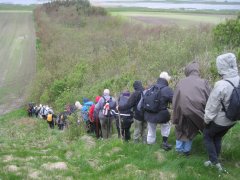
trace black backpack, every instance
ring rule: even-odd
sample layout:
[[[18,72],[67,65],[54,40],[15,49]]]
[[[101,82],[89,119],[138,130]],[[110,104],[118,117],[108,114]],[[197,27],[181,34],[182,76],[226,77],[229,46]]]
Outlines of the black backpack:
[[[143,97],[143,107],[144,111],[146,111],[152,113],[156,113],[160,111],[160,103],[161,89],[165,87],[166,86],[160,87],[158,86],[160,85],[156,85],[152,86],[150,89],[149,88],[146,92]]]
[[[118,101],[118,106],[122,106],[121,107],[126,105],[128,101],[129,97],[130,96],[125,96],[122,94],[121,94]],[[130,109],[126,109],[128,110],[121,111],[121,113],[126,114],[132,114],[132,110]]]
[[[223,110],[226,114],[226,116],[229,120],[234,121],[240,120],[240,82],[238,86],[239,87],[235,87],[232,82],[228,81],[230,80],[224,80],[230,83],[234,88],[230,97],[230,102],[228,108],[226,109],[222,101],[221,102],[223,109]]]

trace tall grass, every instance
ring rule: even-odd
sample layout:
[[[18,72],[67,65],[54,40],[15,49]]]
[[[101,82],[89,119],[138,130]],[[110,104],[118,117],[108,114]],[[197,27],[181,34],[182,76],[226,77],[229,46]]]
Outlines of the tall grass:
[[[183,29],[175,26],[169,27],[160,26],[150,27],[145,27],[139,24],[127,22],[120,17],[101,16],[91,15],[79,15],[77,11],[72,7],[61,7],[56,10],[49,12],[43,7],[35,9],[35,17],[37,26],[38,46],[38,71],[31,99],[32,97],[36,102],[49,103],[59,110],[63,108],[65,104],[77,100],[81,101],[82,97],[86,97],[93,98],[97,95],[102,94],[103,88],[109,88],[113,94],[118,93],[124,89],[132,89],[132,84],[135,79],[142,80],[145,86],[155,82],[161,71],[168,71],[173,77],[172,87],[183,75],[183,69],[185,65],[191,61],[195,60],[199,61],[202,67],[203,76],[210,79],[209,69],[211,63],[217,54],[212,44],[211,27],[206,25],[187,29]]]

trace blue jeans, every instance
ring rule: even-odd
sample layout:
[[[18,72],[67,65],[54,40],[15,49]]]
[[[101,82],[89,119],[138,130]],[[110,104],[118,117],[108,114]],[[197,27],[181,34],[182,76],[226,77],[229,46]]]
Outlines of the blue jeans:
[[[192,144],[192,140],[185,141],[177,140],[176,141],[176,151],[182,153],[190,152]]]

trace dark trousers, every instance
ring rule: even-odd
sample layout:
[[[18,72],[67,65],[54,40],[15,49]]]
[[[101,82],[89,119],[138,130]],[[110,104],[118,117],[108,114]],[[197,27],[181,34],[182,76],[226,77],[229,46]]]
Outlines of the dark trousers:
[[[53,129],[54,129],[54,120],[53,120],[49,122],[48,120],[48,123],[50,128]]]
[[[120,133],[120,128],[119,119],[116,120],[116,125],[118,133],[118,137],[120,138],[121,137],[126,141],[130,140],[131,138],[131,137],[130,131],[131,125],[133,122],[133,120],[131,119],[125,119],[121,118],[121,136]]]
[[[213,122],[212,122],[204,129],[203,133],[204,137],[205,148],[206,147],[209,158],[210,161],[214,164],[219,163],[218,158],[221,151],[222,137],[223,139],[223,137],[233,125],[229,126],[222,126],[218,125]]]

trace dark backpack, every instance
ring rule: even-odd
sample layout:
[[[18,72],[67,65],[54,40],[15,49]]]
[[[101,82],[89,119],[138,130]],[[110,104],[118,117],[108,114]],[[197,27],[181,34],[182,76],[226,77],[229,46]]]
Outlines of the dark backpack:
[[[158,86],[160,85],[156,85],[152,86],[150,89],[149,88],[146,92],[143,97],[143,104],[142,104],[144,111],[146,111],[152,113],[156,113],[160,111],[160,103],[161,89],[165,87],[166,86],[160,87]]]
[[[118,101],[118,106],[121,106],[122,107],[126,105],[128,101],[129,97],[130,96],[125,96],[122,94],[121,94]],[[128,110],[120,111],[120,113],[125,114],[132,114],[132,110],[130,109],[126,109]]]
[[[226,116],[229,120],[234,121],[240,120],[240,82],[238,86],[239,87],[235,87],[232,82],[228,81],[230,80],[224,80],[230,83],[234,88],[230,97],[230,102],[228,108],[226,109],[222,101],[221,100],[222,107],[223,105],[223,110],[226,114]]]

